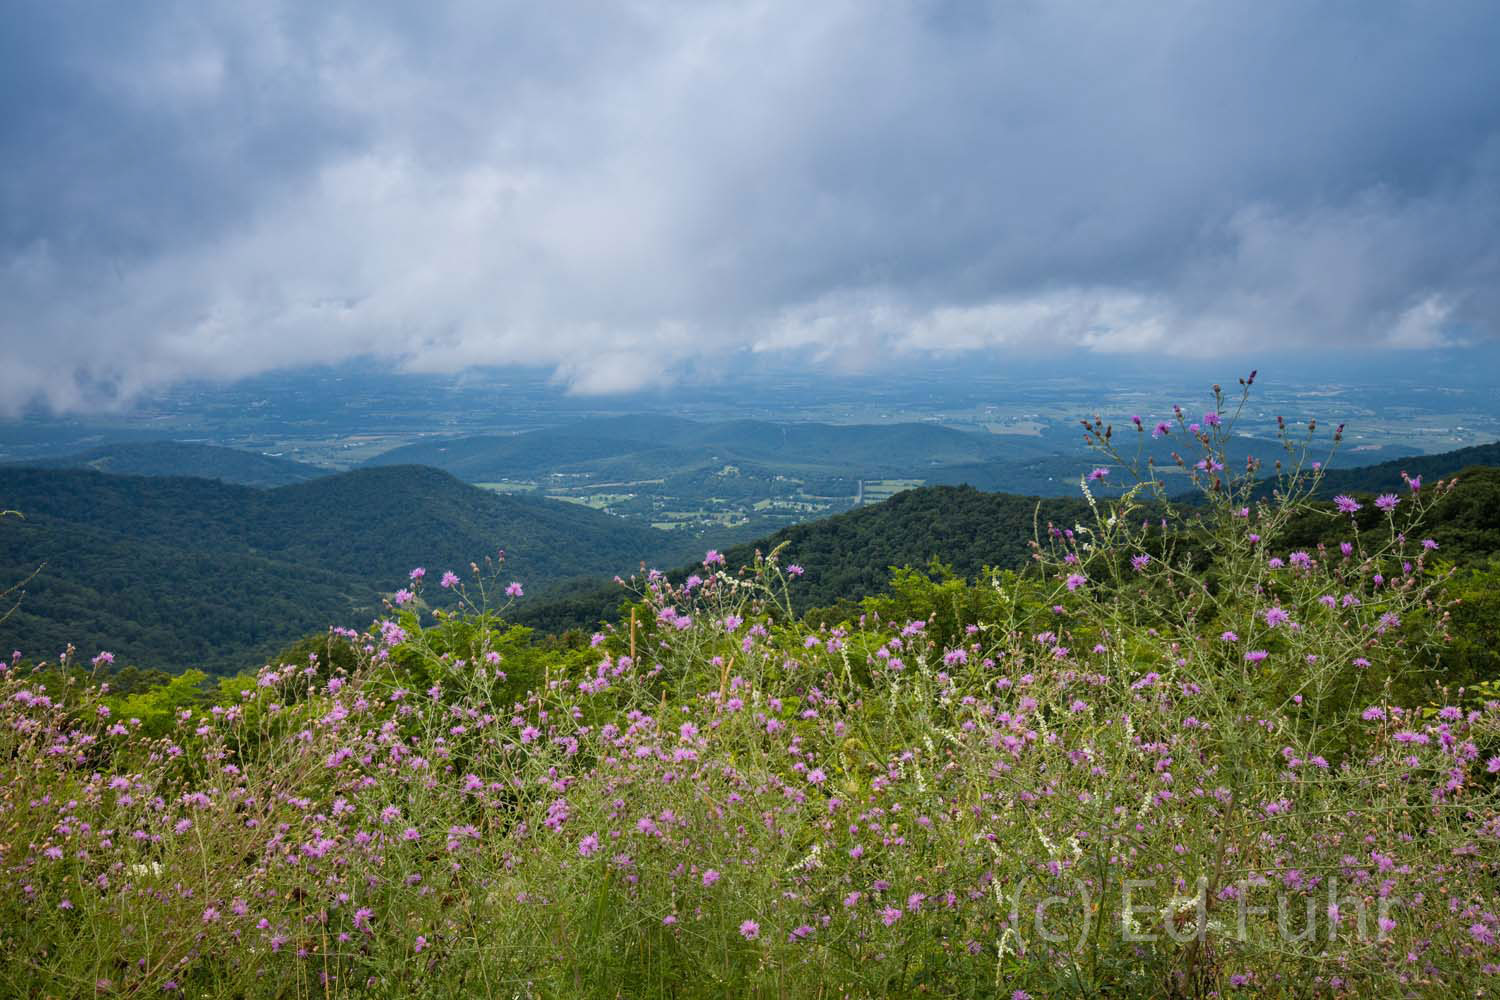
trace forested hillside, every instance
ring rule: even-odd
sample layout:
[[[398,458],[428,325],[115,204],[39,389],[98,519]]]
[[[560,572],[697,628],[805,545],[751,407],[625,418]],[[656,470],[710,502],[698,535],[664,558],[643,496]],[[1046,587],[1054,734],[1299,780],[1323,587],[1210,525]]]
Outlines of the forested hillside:
[[[458,571],[504,548],[512,577],[525,581],[528,597],[513,609],[514,618],[547,631],[588,628],[615,616],[626,594],[609,579],[648,565],[689,568],[714,541],[662,532],[580,507],[477,490],[436,469],[386,466],[265,490],[193,478],[112,476],[81,470],[7,469],[0,492],[0,506],[23,513],[0,524],[0,580],[30,579],[21,609],[0,627],[0,645],[51,656],[73,642],[83,650],[109,648],[140,666],[236,670],[330,624],[363,624],[413,565]],[[970,579],[986,566],[1015,567],[1025,563],[1035,529],[1052,521],[1068,526],[1087,518],[1083,500],[1026,497],[945,486],[918,488],[832,518],[796,525],[726,551],[735,564],[785,543],[784,560],[805,567],[794,600],[799,611],[854,601],[885,589],[893,566],[927,567],[935,560]],[[1444,557],[1478,565],[1500,549],[1493,509],[1500,509],[1496,472],[1478,469],[1432,512]],[[1500,451],[1495,445],[1326,474],[1323,492],[1369,493],[1357,520],[1369,528],[1379,519],[1372,493],[1399,488],[1401,469],[1433,479]],[[1327,525],[1314,516],[1294,522],[1289,540],[1311,545]]]
[[[538,594],[551,584],[577,576],[604,577],[636,568],[642,560],[671,565],[686,559],[693,543],[593,511],[548,501],[497,495],[469,486],[438,470],[414,466],[354,471],[268,491],[194,478],[109,476],[92,471],[9,469],[0,486],[0,508],[20,511],[0,525],[0,580],[20,581],[35,571],[19,611],[0,626],[0,645],[52,656],[71,642],[87,653],[104,647],[145,667],[236,669],[300,636],[335,623],[362,625],[414,565],[464,573],[470,563],[506,551],[506,572]]]
[[[1466,468],[1484,466],[1500,466],[1500,441],[1436,454],[1407,457],[1371,465],[1345,468],[1341,464],[1324,472],[1319,493],[1328,496],[1338,493],[1359,492],[1384,492],[1401,483],[1401,472],[1429,480],[1458,473]]]

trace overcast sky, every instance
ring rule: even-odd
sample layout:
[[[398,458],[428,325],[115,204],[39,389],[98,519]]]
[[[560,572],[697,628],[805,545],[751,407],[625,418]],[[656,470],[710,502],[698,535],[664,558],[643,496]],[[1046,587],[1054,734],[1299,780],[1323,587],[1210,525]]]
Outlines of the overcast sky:
[[[767,0],[763,2],[254,2],[112,3],[49,1],[8,6],[0,42],[0,407],[102,408],[185,378],[224,378],[369,354],[423,372],[499,363],[544,364],[578,392],[626,391],[732,366],[738,353],[850,368],[972,351],[1207,355],[1346,345],[1350,351],[1418,351],[1496,336],[1500,312],[1500,7],[1490,0],[1407,3],[1160,0],[1138,3]]]

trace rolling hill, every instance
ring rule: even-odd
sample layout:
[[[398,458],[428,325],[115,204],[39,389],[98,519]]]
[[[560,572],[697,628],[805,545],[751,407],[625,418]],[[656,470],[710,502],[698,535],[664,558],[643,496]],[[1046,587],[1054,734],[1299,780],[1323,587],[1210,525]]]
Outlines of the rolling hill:
[[[1467,468],[1483,466],[1500,466],[1500,441],[1436,454],[1411,456],[1369,465],[1347,468],[1332,467],[1324,475],[1320,490],[1326,495],[1347,492],[1383,492],[1393,490],[1402,485],[1401,475],[1403,471],[1413,476],[1420,476],[1429,481],[1453,475]]]
[[[855,497],[862,481],[893,479],[932,485],[970,485],[985,490],[1044,496],[1076,496],[1078,476],[1094,463],[1075,429],[1053,429],[1036,436],[982,433],[927,423],[839,425],[806,422],[726,421],[702,423],[658,414],[589,419],[561,427],[514,434],[429,439],[400,447],[365,461],[366,468],[400,463],[432,465],[469,482],[538,481],[549,489],[576,491],[588,484],[612,482],[643,493],[700,499],[721,495],[726,485],[711,474],[730,464],[748,479],[744,487],[770,497],[778,492],[766,482],[781,477],[804,482],[806,494]],[[1236,437],[1229,445],[1230,459],[1239,464],[1250,454],[1275,457],[1281,447],[1268,438]],[[1167,475],[1174,472],[1171,449],[1185,446],[1175,436],[1144,443]],[[1384,446],[1358,456],[1367,462],[1407,453],[1401,446]],[[641,511],[623,508],[619,512],[650,518],[650,506]],[[1128,452],[1134,449],[1133,440],[1117,439]]]
[[[211,479],[248,486],[273,487],[306,481],[328,475],[329,470],[274,456],[198,443],[169,441],[148,441],[110,444],[68,456],[32,460],[15,464],[33,468],[86,469],[118,475],[149,476],[181,476]]]
[[[366,625],[381,596],[396,590],[416,565],[464,573],[469,564],[505,549],[505,580],[523,580],[532,594],[570,578],[609,576],[647,562],[675,565],[699,547],[696,543],[587,509],[550,501],[492,494],[429,467],[394,467],[350,472],[266,490],[198,478],[113,476],[88,470],[7,469],[0,485],[0,507],[24,514],[0,523],[0,579],[10,584],[41,568],[18,611],[0,626],[0,645],[51,658],[72,641],[86,654],[105,647],[144,667],[237,669],[303,635],[335,624]],[[443,596],[431,580],[434,599]]]
[[[1048,439],[971,433],[933,424],[847,425],[729,421],[702,423],[654,414],[586,420],[560,428],[512,435],[438,439],[408,445],[368,460],[365,465],[427,463],[470,481],[531,477],[556,471],[613,470],[618,474],[657,475],[703,464],[742,463],[865,477],[959,464],[1004,461],[1054,454],[1060,449]]]
[[[50,658],[73,641],[83,654],[106,648],[141,666],[235,670],[329,624],[363,625],[414,565],[458,571],[504,548],[504,578],[524,580],[529,595],[515,610],[516,619],[550,630],[592,626],[616,611],[624,593],[606,580],[641,565],[691,566],[708,544],[690,534],[660,531],[580,506],[479,490],[436,468],[384,465],[267,489],[202,478],[110,475],[89,469],[6,468],[0,483],[0,509],[16,509],[26,518],[0,521],[0,588],[37,570],[19,610],[0,625],[0,646]],[[893,565],[925,566],[934,558],[971,577],[984,567],[1023,564],[1036,518],[1069,523],[1085,515],[1081,501],[986,492],[967,486],[928,486],[824,520],[789,526],[727,551],[732,566],[786,541],[784,559],[807,568],[795,592],[801,608],[823,606],[882,590]],[[1401,469],[1433,479],[1485,461],[1500,464],[1500,444],[1328,473],[1326,493],[1396,490]],[[1452,539],[1444,554],[1494,551],[1489,515],[1497,474],[1477,472],[1445,516]],[[695,424],[662,420],[660,436],[681,439]]]

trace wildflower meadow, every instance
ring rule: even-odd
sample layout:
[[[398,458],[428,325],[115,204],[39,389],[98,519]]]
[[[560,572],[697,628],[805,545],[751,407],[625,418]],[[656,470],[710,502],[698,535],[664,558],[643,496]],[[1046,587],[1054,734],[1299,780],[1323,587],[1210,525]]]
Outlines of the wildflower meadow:
[[[691,575],[644,573],[629,581],[629,612],[577,647],[541,644],[505,619],[525,591],[496,564],[412,571],[368,630],[335,629],[303,660],[220,681],[213,701],[150,714],[138,696],[110,691],[108,664],[9,665],[0,679],[0,987],[5,996],[298,997],[1485,996],[1500,985],[1500,692],[1448,686],[1436,674],[1448,625],[1441,549],[1424,534],[1424,515],[1451,482],[1397,481],[1376,498],[1317,499],[1317,484],[1342,435],[1280,422],[1277,454],[1231,463],[1253,376],[1168,420],[1084,420],[1097,459],[1080,484],[1093,515],[1084,524],[1038,524],[1031,568],[923,594],[872,596],[850,621],[799,620],[791,608],[801,569],[773,550],[738,568],[711,551]],[[1292,519],[1320,517],[1322,543],[1292,549],[1279,542]],[[434,613],[423,596],[434,587],[460,594],[460,611]],[[1353,515],[1373,504],[1382,527],[1361,529]]]

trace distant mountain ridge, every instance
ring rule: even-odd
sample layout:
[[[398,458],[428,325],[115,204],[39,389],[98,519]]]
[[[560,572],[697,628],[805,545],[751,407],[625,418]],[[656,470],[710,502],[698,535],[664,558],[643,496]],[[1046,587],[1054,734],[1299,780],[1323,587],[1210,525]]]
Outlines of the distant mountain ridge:
[[[433,438],[408,444],[364,461],[363,467],[408,463],[437,466],[469,482],[527,481],[558,474],[602,481],[641,482],[729,464],[818,481],[836,480],[852,493],[856,481],[913,478],[931,485],[972,485],[984,490],[1051,496],[1075,496],[1078,478],[1094,461],[1073,429],[1053,428],[1040,435],[989,433],[926,423],[845,425],[810,422],[729,421],[703,422],[652,414],[588,419],[560,427],[503,435]],[[1280,447],[1268,438],[1237,437],[1230,444],[1231,458],[1238,463],[1251,453],[1266,457]],[[1144,442],[1165,468],[1175,439]],[[1360,457],[1372,460],[1404,452],[1403,446],[1386,446]],[[1129,452],[1135,445],[1115,439]]]
[[[1500,467],[1500,441],[1436,454],[1415,456],[1350,468],[1332,467],[1324,475],[1319,491],[1326,495],[1342,492],[1387,492],[1402,486],[1401,473],[1422,477],[1429,481],[1454,475],[1466,468],[1479,466]]]
[[[87,469],[117,475],[152,476],[182,476],[209,479],[255,487],[276,487],[330,475],[329,470],[281,457],[194,442],[166,441],[149,441],[109,444],[71,455],[9,463],[9,467],[68,469]]]
[[[1053,455],[1059,451],[1052,441],[1024,436],[979,434],[934,424],[840,425],[802,422],[726,421],[704,423],[655,415],[590,419],[554,429],[530,431],[514,435],[436,439],[409,444],[365,461],[364,466],[413,463],[433,465],[471,481],[523,477],[595,463],[607,468],[629,457],[645,469],[654,470],[696,462],[742,462],[816,468],[867,477],[886,472]]]

